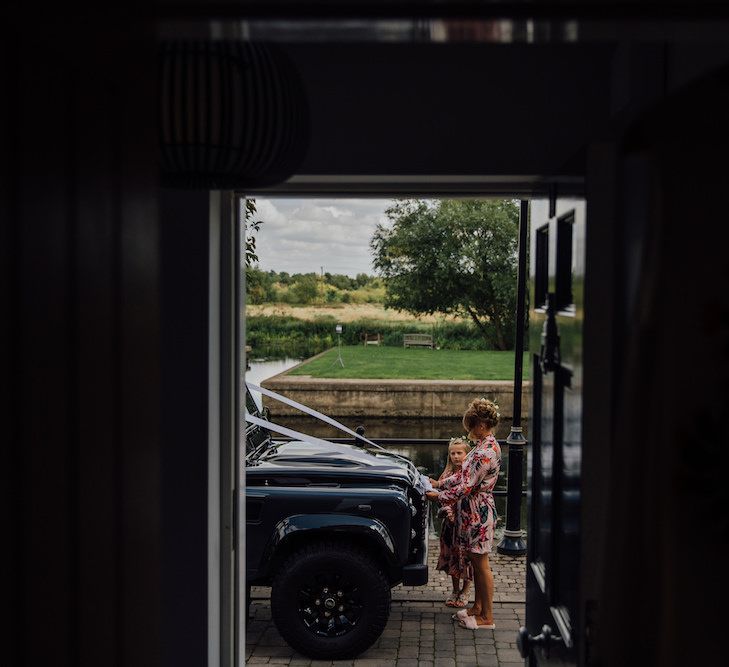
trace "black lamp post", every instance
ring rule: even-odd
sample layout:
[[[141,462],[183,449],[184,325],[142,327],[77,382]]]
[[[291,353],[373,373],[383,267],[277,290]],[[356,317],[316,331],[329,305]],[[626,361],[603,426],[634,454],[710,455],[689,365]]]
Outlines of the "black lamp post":
[[[512,429],[506,441],[509,446],[508,463],[506,522],[503,539],[497,546],[497,552],[510,555],[522,555],[526,553],[526,544],[524,540],[520,523],[523,467],[525,439],[522,432],[521,421],[522,381],[525,315],[526,262],[528,235],[528,222],[529,202],[522,199],[520,211],[519,232],[517,290],[515,357],[515,367]]]

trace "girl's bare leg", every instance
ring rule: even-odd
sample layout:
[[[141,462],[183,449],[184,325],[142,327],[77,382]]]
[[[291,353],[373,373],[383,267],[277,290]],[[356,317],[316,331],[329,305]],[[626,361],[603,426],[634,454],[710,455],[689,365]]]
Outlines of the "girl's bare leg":
[[[465,579],[464,578],[462,587],[460,588],[460,592],[462,595],[466,595],[469,593],[471,581],[467,579]]]
[[[452,583],[452,589],[453,593],[457,594],[459,592],[460,588],[460,581],[458,577],[452,576],[451,575]]]

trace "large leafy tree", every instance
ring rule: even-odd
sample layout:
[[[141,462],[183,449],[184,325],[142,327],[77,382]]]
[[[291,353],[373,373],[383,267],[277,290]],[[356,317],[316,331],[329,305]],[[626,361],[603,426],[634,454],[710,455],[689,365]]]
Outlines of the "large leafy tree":
[[[378,225],[371,241],[375,268],[386,280],[386,306],[418,314],[444,313],[468,316],[495,349],[509,349],[513,343],[515,313],[519,204],[513,200],[397,200],[386,212],[390,224]]]

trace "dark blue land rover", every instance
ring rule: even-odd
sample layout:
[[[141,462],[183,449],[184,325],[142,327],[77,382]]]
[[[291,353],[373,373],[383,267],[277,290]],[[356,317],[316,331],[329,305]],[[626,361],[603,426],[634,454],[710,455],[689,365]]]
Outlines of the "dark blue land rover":
[[[272,617],[282,637],[296,650],[315,659],[340,659],[355,656],[370,647],[382,633],[390,613],[390,588],[397,584],[424,585],[428,581],[427,548],[428,506],[416,467],[407,459],[374,446],[335,443],[308,436],[290,440],[277,440],[260,420],[265,416],[247,391],[247,412],[260,423],[246,422],[246,585],[272,585]]]

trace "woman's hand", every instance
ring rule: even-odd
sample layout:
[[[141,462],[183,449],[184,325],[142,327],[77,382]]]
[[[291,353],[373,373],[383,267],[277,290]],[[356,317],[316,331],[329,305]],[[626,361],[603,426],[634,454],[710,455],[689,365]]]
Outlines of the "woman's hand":
[[[438,492],[434,491],[428,491],[425,496],[431,500],[437,500],[439,496]]]

